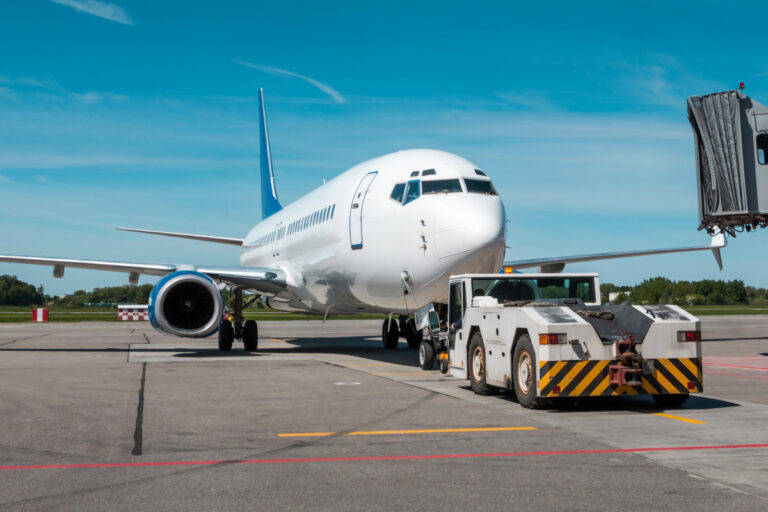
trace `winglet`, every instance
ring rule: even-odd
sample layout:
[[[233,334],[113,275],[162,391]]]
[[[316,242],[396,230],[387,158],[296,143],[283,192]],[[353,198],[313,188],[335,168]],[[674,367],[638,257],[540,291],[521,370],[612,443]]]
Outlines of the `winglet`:
[[[274,178],[267,126],[263,89],[260,89],[259,94],[260,106],[259,113],[260,135],[260,161],[262,218],[267,218],[282,209],[277,197]]]
[[[712,250],[715,259],[718,266],[721,271],[723,270],[723,264],[722,260],[721,249],[727,245],[725,234],[718,229],[716,233],[712,237],[710,246]]]

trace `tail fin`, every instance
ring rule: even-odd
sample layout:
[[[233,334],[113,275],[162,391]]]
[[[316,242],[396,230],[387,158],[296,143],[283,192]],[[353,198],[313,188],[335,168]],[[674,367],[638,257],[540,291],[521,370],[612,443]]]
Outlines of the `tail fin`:
[[[282,209],[277,197],[274,178],[267,126],[263,89],[259,90],[260,101],[259,120],[260,126],[260,155],[261,195],[262,217],[264,219],[272,215]]]

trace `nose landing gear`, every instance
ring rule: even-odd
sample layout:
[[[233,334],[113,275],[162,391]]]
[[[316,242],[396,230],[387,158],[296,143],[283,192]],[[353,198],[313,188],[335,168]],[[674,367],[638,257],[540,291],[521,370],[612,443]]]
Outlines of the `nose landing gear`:
[[[397,322],[390,317],[383,322],[382,331],[382,335],[383,345],[385,349],[396,349],[399,341],[400,333]]]
[[[414,349],[418,349],[423,337],[423,333],[416,328],[414,320],[403,315],[400,315],[397,322],[390,317],[382,323],[382,340],[385,349],[396,349],[401,336],[405,337],[409,348]]]

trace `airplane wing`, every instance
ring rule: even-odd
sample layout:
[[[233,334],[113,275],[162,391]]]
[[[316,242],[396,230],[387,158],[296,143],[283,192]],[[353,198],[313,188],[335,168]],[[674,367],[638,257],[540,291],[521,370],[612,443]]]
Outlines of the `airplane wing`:
[[[707,250],[712,252],[721,271],[723,267],[720,250],[726,246],[726,242],[724,233],[718,233],[712,237],[711,245],[707,246],[676,248],[643,250],[579,255],[533,259],[505,261],[503,266],[515,269],[540,267],[541,272],[561,272],[566,264],[582,262],[641,256]]]
[[[0,255],[0,262],[40,265],[53,267],[55,277],[62,277],[65,268],[74,268],[129,273],[129,281],[133,283],[137,282],[139,274],[163,276],[179,270],[188,270],[195,271],[208,275],[216,281],[225,283],[230,285],[243,287],[267,295],[274,295],[286,289],[286,274],[282,269],[263,267],[208,267],[189,265],[155,264],[59,258],[35,257],[7,255]]]
[[[196,240],[201,241],[241,246],[243,243],[243,239],[237,238],[224,237],[205,235],[170,232],[131,228],[118,227],[117,230],[140,233],[172,237]]]

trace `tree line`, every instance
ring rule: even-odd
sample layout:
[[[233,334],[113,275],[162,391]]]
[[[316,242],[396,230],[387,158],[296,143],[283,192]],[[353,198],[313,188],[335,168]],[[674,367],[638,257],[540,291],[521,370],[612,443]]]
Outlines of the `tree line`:
[[[721,280],[675,281],[662,277],[656,277],[651,279],[647,279],[635,286],[620,286],[609,283],[601,284],[601,292],[604,302],[608,301],[609,294],[613,292],[619,293],[618,297],[614,298],[613,303],[654,304],[701,305],[736,305],[740,304],[763,305],[768,305],[768,290],[745,285],[743,281],[737,280],[725,281]]]
[[[42,286],[36,287],[19,279],[12,275],[0,275],[0,306],[39,306],[44,305],[77,306],[94,303],[121,304],[147,304],[153,285],[149,284],[134,286],[127,285],[123,286],[96,288],[89,292],[82,290],[78,290],[71,294],[59,296],[52,296],[45,294]]]
[[[616,292],[620,293],[613,301],[614,303],[699,305],[734,305],[739,304],[768,305],[768,289],[746,286],[742,280],[721,281],[723,280],[675,281],[662,277],[656,277],[632,286],[623,286],[606,283],[601,283],[602,302],[608,302],[610,293]],[[146,304],[153,287],[151,284],[136,286],[127,285],[121,286],[96,288],[91,291],[77,290],[72,294],[54,297],[45,294],[42,286],[36,287],[11,275],[1,275],[0,280],[0,305],[15,306],[49,305],[70,306],[79,306],[96,303],[121,304]],[[228,290],[224,290],[224,299],[228,302],[232,293]],[[257,308],[264,306],[260,302],[252,306]]]

